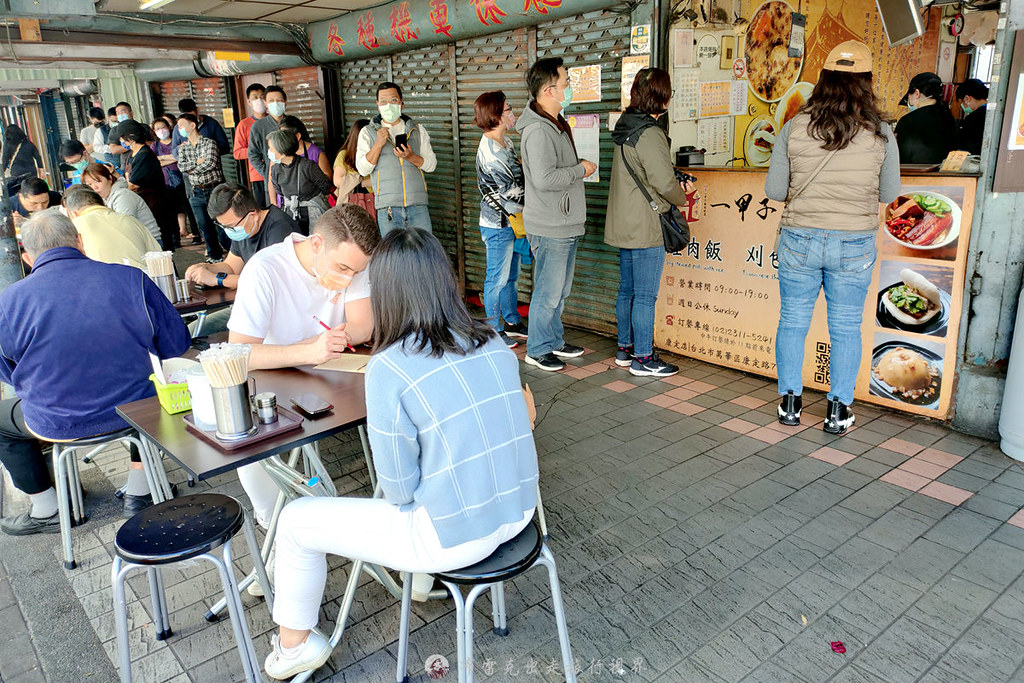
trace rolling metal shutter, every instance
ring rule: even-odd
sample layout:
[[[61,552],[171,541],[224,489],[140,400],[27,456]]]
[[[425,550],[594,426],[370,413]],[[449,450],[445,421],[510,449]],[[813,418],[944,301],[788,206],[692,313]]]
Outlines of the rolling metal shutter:
[[[629,54],[630,15],[606,10],[591,12],[539,25],[537,29],[537,58],[562,57],[567,67],[597,64],[602,66],[602,102],[573,104],[568,113],[595,113],[601,116],[600,183],[585,183],[587,200],[587,232],[578,250],[572,295],[566,302],[563,320],[567,323],[608,333],[615,330],[615,303],[619,282],[618,250],[603,244],[605,214],[608,200],[609,180],[613,147],[607,126],[608,112],[620,110],[621,58]]]
[[[225,126],[223,109],[231,107],[230,100],[226,87],[226,81],[222,78],[208,78],[191,81],[191,96],[195,101],[201,114],[213,118],[223,127]],[[224,128],[230,138],[233,129]],[[171,104],[177,109],[177,101]]]
[[[346,63],[342,67],[343,106],[346,132],[359,119],[364,118],[369,119],[377,115],[376,90],[377,84],[389,78],[389,56]]]
[[[529,98],[524,76],[529,66],[529,30],[524,28],[505,33],[459,41],[456,45],[456,63],[461,166],[459,179],[462,190],[462,211],[466,289],[482,292],[486,273],[486,251],[479,232],[479,209],[480,195],[476,174],[475,159],[482,132],[474,123],[474,101],[483,93],[500,89],[517,115],[522,112]],[[528,301],[532,287],[532,266],[521,270],[518,284],[520,301]],[[518,136],[512,132],[517,152],[519,151]]]
[[[191,88],[189,81],[173,81],[160,84],[160,92],[159,102],[154,102],[159,114],[170,113],[176,116],[178,113],[178,103],[180,100],[191,96]],[[113,105],[107,105],[104,109],[108,108]]]
[[[325,118],[322,89],[318,67],[312,66],[275,71],[276,85],[284,89],[288,96],[286,113],[300,119],[306,126],[312,140],[327,153],[324,147],[325,140],[323,127]]]
[[[461,223],[458,210],[462,196],[461,187],[457,186],[458,164],[456,150],[459,143],[453,132],[455,100],[455,75],[451,67],[454,57],[454,44],[443,46],[394,55],[392,64],[393,80],[403,88],[403,111],[427,130],[438,161],[434,172],[426,174],[433,234],[441,241],[461,276]]]

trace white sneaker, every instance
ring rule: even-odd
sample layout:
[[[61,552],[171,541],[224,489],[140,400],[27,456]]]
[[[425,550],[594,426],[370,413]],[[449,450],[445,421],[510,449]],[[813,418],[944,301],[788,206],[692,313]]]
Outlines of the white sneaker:
[[[266,563],[266,570],[270,581],[273,586],[274,579],[274,572],[276,545],[272,547]],[[247,588],[247,593],[254,597],[262,597],[266,594],[264,588],[260,583],[258,576]]]
[[[264,664],[264,670],[269,677],[275,680],[286,680],[298,674],[308,671],[314,671],[322,666],[327,660],[332,652],[332,648],[328,640],[316,632],[311,631],[301,646],[297,654],[287,657],[283,654],[278,635],[272,635],[272,650],[268,655]]]

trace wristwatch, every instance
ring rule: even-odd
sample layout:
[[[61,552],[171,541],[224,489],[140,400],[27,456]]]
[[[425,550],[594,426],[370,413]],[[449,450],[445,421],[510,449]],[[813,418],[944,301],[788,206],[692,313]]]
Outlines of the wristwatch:
[[[223,283],[227,276],[227,273],[223,272],[216,273],[217,287],[223,287]]]

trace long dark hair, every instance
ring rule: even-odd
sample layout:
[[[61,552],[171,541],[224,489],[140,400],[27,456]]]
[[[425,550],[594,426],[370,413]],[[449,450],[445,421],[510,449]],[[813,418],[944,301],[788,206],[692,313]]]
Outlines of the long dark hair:
[[[11,124],[6,127],[4,134],[4,145],[17,145],[28,139],[21,127],[15,124]]]
[[[472,317],[460,295],[452,266],[438,239],[425,229],[412,228],[391,230],[375,249],[369,268],[371,304],[375,328],[374,354],[400,342],[411,344],[416,352],[429,349],[429,356],[440,358],[446,353],[465,355],[483,345],[496,334],[489,325]]]
[[[872,85],[872,73],[852,73],[823,69],[811,95],[803,110],[810,116],[808,131],[812,138],[822,141],[825,150],[844,150],[861,129],[869,130],[884,141],[881,125],[882,119]]]
[[[369,119],[357,119],[350,130],[342,149],[343,155],[343,160],[347,167],[354,170],[356,165],[356,158],[359,139],[362,129],[369,124]]]

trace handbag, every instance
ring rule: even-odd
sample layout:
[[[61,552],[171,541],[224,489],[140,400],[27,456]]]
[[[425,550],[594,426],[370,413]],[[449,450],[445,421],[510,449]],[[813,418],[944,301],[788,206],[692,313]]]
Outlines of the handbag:
[[[690,241],[690,232],[688,224],[685,218],[676,206],[672,205],[666,212],[659,211],[657,205],[643,183],[639,179],[626,159],[621,145],[620,152],[624,165],[654,212],[658,214],[666,253],[678,253],[686,249]]]
[[[9,159],[7,164],[3,171],[3,178],[12,178],[11,167],[14,161],[18,154],[23,143],[19,143],[14,152]]]
[[[375,196],[373,193],[365,192],[354,192],[349,195],[348,200],[349,203],[360,207],[374,215],[376,214],[375,201]]]

